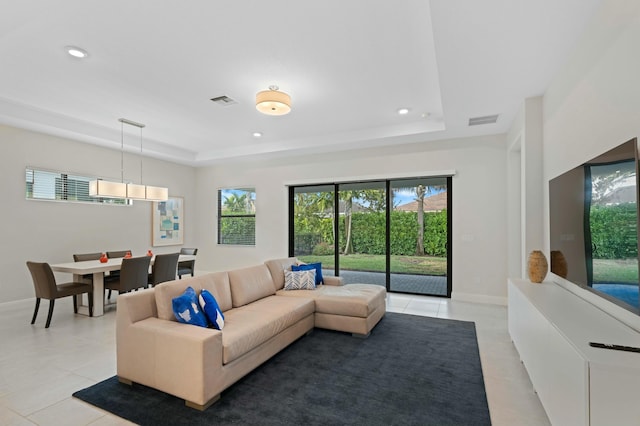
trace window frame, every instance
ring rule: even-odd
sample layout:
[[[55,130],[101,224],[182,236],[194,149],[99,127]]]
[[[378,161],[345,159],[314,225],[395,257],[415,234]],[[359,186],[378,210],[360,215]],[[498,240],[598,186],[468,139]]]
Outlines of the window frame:
[[[241,186],[233,187],[219,188],[217,191],[217,245],[231,246],[256,247],[256,208],[255,203],[256,195],[256,191],[255,187],[246,186],[240,187]],[[224,209],[223,194],[227,192],[234,194],[241,192],[249,195],[247,209],[253,211],[250,213],[233,212],[232,214],[226,213]],[[240,238],[233,241],[229,242],[230,236],[232,240],[233,234],[223,234],[224,223],[233,221],[235,219],[252,219],[252,232],[244,234],[236,234],[234,238]],[[243,243],[239,241],[244,239]]]

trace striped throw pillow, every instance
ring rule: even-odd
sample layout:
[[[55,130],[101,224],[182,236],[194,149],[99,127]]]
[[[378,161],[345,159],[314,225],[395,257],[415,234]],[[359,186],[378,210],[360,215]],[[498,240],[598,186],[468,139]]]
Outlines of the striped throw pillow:
[[[285,270],[285,283],[284,290],[311,290],[315,289],[315,270],[297,271],[293,271]]]

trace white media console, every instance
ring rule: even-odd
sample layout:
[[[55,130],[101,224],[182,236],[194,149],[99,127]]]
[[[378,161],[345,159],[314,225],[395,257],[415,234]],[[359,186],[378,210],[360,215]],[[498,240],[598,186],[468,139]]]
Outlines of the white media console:
[[[589,342],[598,342],[640,347],[640,334],[595,306],[553,282],[534,284],[527,280],[508,279],[508,326],[510,335],[551,423],[558,426],[580,425],[601,426],[613,426],[640,425],[640,353],[628,352],[590,347]]]

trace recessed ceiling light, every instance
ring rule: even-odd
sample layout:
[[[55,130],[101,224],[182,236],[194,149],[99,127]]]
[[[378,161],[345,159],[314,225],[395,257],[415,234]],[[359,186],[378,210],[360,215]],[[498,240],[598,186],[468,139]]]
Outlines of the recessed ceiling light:
[[[75,46],[66,46],[65,49],[69,55],[70,55],[77,58],[85,58],[88,56],[88,52],[85,50]]]
[[[255,132],[252,134],[254,138],[260,138],[262,137],[262,133],[260,132]]]
[[[408,114],[410,110],[407,108],[399,108],[397,111],[398,114],[400,115],[404,115]]]

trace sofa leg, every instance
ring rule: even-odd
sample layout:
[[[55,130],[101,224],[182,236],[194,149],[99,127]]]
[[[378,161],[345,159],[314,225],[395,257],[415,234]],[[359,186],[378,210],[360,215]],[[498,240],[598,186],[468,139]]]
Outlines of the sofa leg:
[[[122,377],[118,377],[118,381],[123,384],[131,386],[133,385],[133,382],[130,380]]]
[[[193,402],[185,400],[185,404],[187,407],[196,409],[200,411],[204,411],[220,399],[220,393],[212,398],[203,405],[197,404]]]
[[[368,338],[370,334],[370,331],[369,333],[363,334],[356,333],[352,333],[352,337],[363,338]]]

